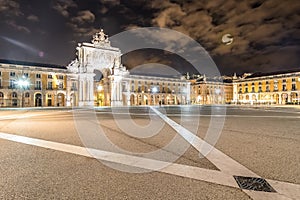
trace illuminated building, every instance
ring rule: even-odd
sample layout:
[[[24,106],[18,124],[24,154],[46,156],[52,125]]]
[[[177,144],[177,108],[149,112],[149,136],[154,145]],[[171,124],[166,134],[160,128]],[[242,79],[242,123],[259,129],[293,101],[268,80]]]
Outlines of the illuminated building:
[[[0,60],[0,107],[31,107],[38,106],[36,107],[45,106],[64,106],[71,105],[70,100],[74,104],[76,104],[75,99],[72,98],[76,89],[76,82],[67,79],[67,70],[65,67],[61,66],[46,64],[41,64],[25,62],[5,60]]]
[[[300,103],[300,70],[290,70],[290,71],[267,73],[263,73],[245,74],[241,77],[234,77],[233,82],[233,103],[240,104],[296,104]]]
[[[194,78],[190,79],[191,85],[191,103],[194,104],[208,105],[211,104],[227,104],[231,102],[232,100],[232,79],[229,77],[217,77],[211,78],[207,77],[204,75],[193,75]]]

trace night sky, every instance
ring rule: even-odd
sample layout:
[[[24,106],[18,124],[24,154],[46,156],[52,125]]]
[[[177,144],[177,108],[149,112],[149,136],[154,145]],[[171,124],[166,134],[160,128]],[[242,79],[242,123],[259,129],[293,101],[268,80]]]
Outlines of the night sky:
[[[38,0],[0,0],[0,59],[5,59],[62,65],[67,66],[75,57],[75,49],[78,42],[90,42],[93,34],[101,28],[110,36],[136,27],[148,27],[152,26],[168,28],[179,31],[198,41],[208,52],[212,57],[222,74],[232,75],[235,71],[240,74],[244,72],[267,72],[300,68],[300,0],[270,0],[266,1],[254,0],[239,1],[231,0],[199,0],[191,1],[169,0],[164,1],[156,0],[149,1],[137,0],[127,1],[117,0],[83,0],[79,1],[63,0],[44,1]],[[187,65],[175,56],[155,51],[146,53],[142,51],[124,56],[123,63],[129,68],[145,63],[149,60],[160,60],[169,59],[169,65],[182,73],[190,70]],[[233,44],[227,45],[223,44],[221,39],[223,35],[229,33],[234,37]]]

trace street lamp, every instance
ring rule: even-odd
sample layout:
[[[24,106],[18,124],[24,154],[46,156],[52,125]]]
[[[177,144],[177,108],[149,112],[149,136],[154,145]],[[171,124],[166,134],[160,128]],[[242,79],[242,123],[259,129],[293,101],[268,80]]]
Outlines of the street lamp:
[[[20,89],[22,93],[21,94],[21,102],[22,100],[21,106],[24,107],[24,91],[26,88],[27,90],[30,84],[28,80],[26,80],[24,76],[22,78],[17,80],[16,83],[17,84],[19,89]]]

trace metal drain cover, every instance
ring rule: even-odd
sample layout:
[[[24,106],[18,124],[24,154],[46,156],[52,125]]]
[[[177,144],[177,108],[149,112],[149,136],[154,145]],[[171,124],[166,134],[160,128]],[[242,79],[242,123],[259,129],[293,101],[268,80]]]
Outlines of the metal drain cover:
[[[257,191],[272,192],[276,192],[272,187],[266,180],[262,178],[252,177],[234,176],[235,179],[241,189],[252,190]]]

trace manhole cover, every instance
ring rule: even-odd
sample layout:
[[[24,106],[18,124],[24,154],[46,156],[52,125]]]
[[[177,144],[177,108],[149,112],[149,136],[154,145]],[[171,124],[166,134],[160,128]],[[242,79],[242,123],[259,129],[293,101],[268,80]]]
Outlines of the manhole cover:
[[[257,191],[272,192],[276,192],[266,180],[262,178],[252,177],[234,176],[235,179],[241,189],[244,189]]]

